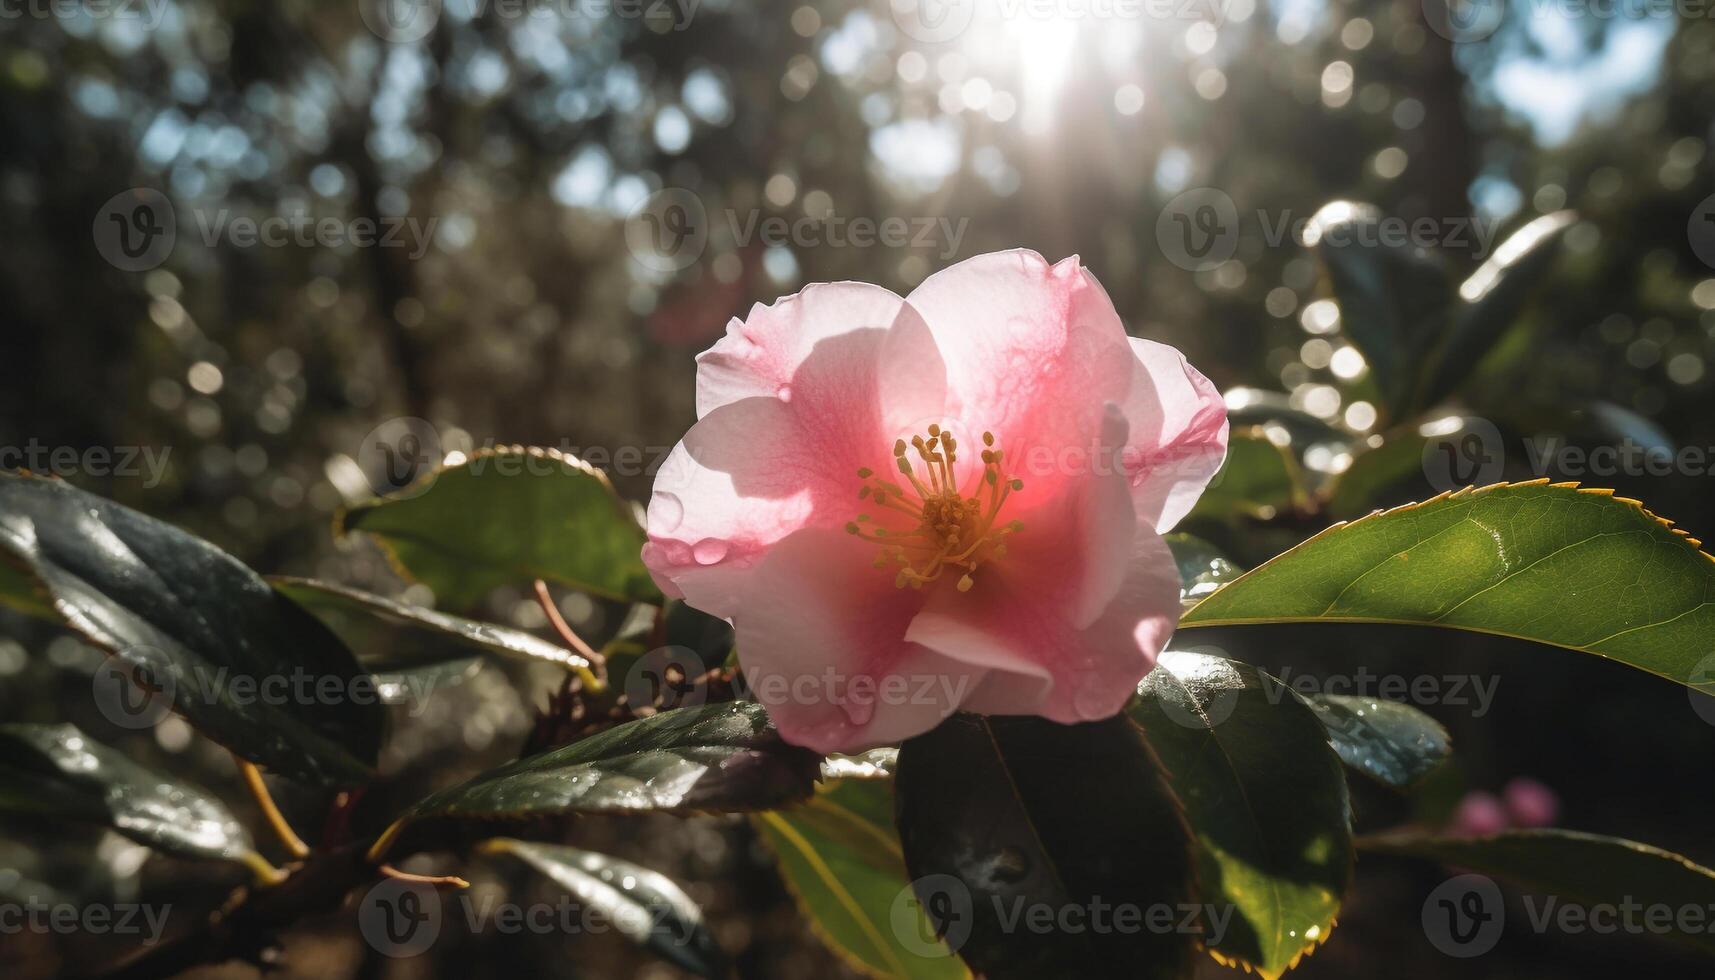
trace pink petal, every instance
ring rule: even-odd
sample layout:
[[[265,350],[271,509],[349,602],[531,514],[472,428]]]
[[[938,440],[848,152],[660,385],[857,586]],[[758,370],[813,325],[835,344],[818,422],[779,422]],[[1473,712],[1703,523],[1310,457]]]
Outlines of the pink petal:
[[[1010,461],[1009,474],[1022,476],[1038,495],[1052,495],[1068,469],[1065,452],[1089,454],[1099,437],[1103,405],[1110,401],[1124,405],[1132,382],[1132,361],[1122,323],[1103,289],[1072,257],[1052,266],[1034,251],[1017,250],[977,256],[930,276],[907,299],[928,324],[947,366],[950,412],[967,431],[959,435],[966,446],[984,430],[993,431]]]
[[[858,468],[886,465],[894,438],[923,419],[939,419],[945,400],[944,371],[929,330],[903,300],[884,289],[857,283],[814,286],[767,307],[759,305],[699,360],[699,410],[701,417],[665,462],[657,476],[648,514],[644,560],[663,590],[717,616],[730,616],[744,583],[742,571],[756,564],[774,543],[803,527],[841,527],[860,511]]]
[[[1132,384],[1124,409],[1130,424],[1130,437],[1121,461],[1130,476],[1138,518],[1163,533],[1172,528],[1194,505],[1224,460],[1229,433],[1224,402],[1212,383],[1188,363],[1177,349],[1148,340],[1133,338],[1129,341],[1135,356]]]
[[[1094,484],[1081,508],[1083,517],[1055,528],[1043,513],[1024,518],[1025,528],[1010,539],[1008,554],[977,569],[975,587],[964,593],[944,589],[934,595],[905,636],[949,657],[992,670],[966,705],[967,710],[1001,714],[1037,714],[1066,723],[1109,717],[1123,707],[1172,634],[1180,611],[1178,573],[1165,542],[1148,526],[1129,521],[1137,529],[1126,539],[1131,504],[1122,479],[1118,477]],[[1101,560],[1096,539],[1102,532],[1129,544],[1121,579],[1091,615],[1089,590],[1101,587],[1087,566]]]
[[[906,640],[906,627],[924,603],[925,593],[894,587],[892,572],[871,567],[874,547],[837,530],[805,529],[779,542],[751,572],[746,590],[733,618],[738,650],[747,684],[786,740],[823,752],[849,751],[897,741],[928,731],[953,712],[981,679],[986,669],[949,658]]]

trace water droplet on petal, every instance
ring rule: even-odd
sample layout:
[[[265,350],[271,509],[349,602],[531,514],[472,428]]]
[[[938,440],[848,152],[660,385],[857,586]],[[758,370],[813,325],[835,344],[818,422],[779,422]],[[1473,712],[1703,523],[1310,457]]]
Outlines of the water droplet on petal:
[[[692,549],[692,555],[697,564],[710,565],[720,562],[727,556],[728,546],[724,540],[709,538],[697,542]]]
[[[668,533],[679,527],[683,520],[684,510],[681,500],[674,493],[658,491],[653,495],[648,509],[647,522],[651,531],[658,534]]]
[[[782,384],[776,390],[776,397],[783,402],[790,402],[793,393],[790,384]]]
[[[1114,705],[1108,685],[1100,675],[1091,673],[1081,676],[1077,682],[1073,697],[1074,708],[1081,717],[1093,720],[1101,718],[1112,713]]]

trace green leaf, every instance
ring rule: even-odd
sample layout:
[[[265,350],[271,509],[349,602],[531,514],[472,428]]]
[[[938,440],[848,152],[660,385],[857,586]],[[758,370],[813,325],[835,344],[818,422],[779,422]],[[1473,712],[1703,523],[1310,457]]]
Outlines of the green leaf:
[[[1633,501],[1612,496],[1612,492],[1538,481],[1465,490],[1331,527],[1217,591],[1183,616],[1181,627],[1292,622],[1373,622],[1446,627],[1512,636],[1605,656],[1706,691],[1715,691],[1715,682],[1695,675],[1715,629],[1715,561],[1697,549],[1699,543]]]
[[[1360,696],[1317,694],[1306,697],[1325,727],[1334,748],[1346,764],[1392,786],[1403,787],[1415,783],[1444,762],[1450,754],[1450,736],[1442,725],[1420,710],[1398,702]]]
[[[77,821],[103,825],[138,843],[181,857],[241,861],[255,852],[249,834],[220,800],[200,788],[135,763],[121,753],[94,740],[71,725],[0,724],[0,813],[57,821]]]
[[[479,452],[465,462],[431,471],[406,491],[346,510],[338,520],[341,532],[364,531],[379,539],[405,575],[430,587],[439,604],[459,609],[474,606],[493,588],[541,579],[610,599],[657,602],[662,600],[640,558],[644,535],[630,506],[618,497],[603,472],[574,457],[553,450],[514,448]]]
[[[384,719],[371,682],[342,643],[319,622],[273,590],[253,571],[204,540],[57,480],[0,473],[0,548],[45,586],[60,617],[81,635],[115,655],[198,729],[242,757],[281,774],[318,783],[351,783],[368,777],[378,753]]]
[[[1196,929],[1179,928],[1194,905],[1189,830],[1141,731],[1123,715],[1093,723],[1062,725],[1039,718],[957,715],[901,747],[896,783],[897,821],[908,871],[921,904],[973,971],[991,979],[1059,977],[1179,977],[1188,974]],[[1055,923],[1072,921],[1081,928],[1058,928]]]
[[[1246,664],[1200,653],[1168,652],[1144,679],[1128,716],[1145,730],[1184,805],[1198,845],[1200,880],[1206,902],[1232,913],[1229,925],[1206,944],[1219,960],[1244,964],[1265,977],[1278,977],[1329,936],[1352,872],[1352,840],[1345,774],[1315,713],[1286,686]]]
[[[754,815],[752,821],[779,859],[780,871],[812,929],[850,965],[869,976],[892,978],[954,978],[969,976],[959,959],[934,934],[934,928],[910,893],[910,880],[893,820],[893,791],[887,780],[842,782],[791,808]]]
[[[1391,415],[1399,418],[1413,395],[1424,354],[1444,332],[1453,289],[1444,269],[1433,253],[1419,246],[1395,242],[1382,232],[1383,214],[1371,205],[1336,200],[1316,213],[1305,233],[1306,244],[1314,247],[1327,270],[1334,297],[1340,308],[1343,331],[1363,353]]]
[[[1231,431],[1225,461],[1187,518],[1229,520],[1241,515],[1267,521],[1281,512],[1296,510],[1306,502],[1301,469],[1290,451],[1271,442],[1260,428]]]
[[[719,978],[728,974],[727,958],[705,925],[700,908],[668,877],[647,868],[603,854],[567,846],[536,844],[502,838],[485,841],[479,850],[491,854],[509,854],[522,860],[560,886],[585,907],[598,912],[625,938],[699,977]]]
[[[1420,407],[1433,406],[1452,393],[1473,373],[1482,359],[1517,321],[1521,311],[1551,265],[1564,232],[1578,220],[1573,211],[1561,211],[1536,218],[1502,242],[1489,259],[1459,286],[1459,304],[1447,337],[1438,354],[1431,358],[1433,368],[1426,372],[1422,393],[1415,403]]]
[[[1172,552],[1179,572],[1181,599],[1187,603],[1199,600],[1226,583],[1237,578],[1244,572],[1213,545],[1202,539],[1185,533],[1171,533],[1163,536]]]
[[[0,605],[28,615],[57,622],[59,618],[46,594],[46,589],[26,567],[15,567],[14,562],[18,560],[6,550],[0,548]]]
[[[588,660],[571,651],[525,631],[450,615],[337,584],[308,579],[278,576],[269,578],[274,588],[316,616],[357,652],[360,662],[373,671],[395,671],[468,660],[474,655],[491,655],[518,662],[548,662],[573,670],[589,668]]]
[[[1715,872],[1675,853],[1628,840],[1563,830],[1516,830],[1491,837],[1471,839],[1390,834],[1363,837],[1357,842],[1364,852],[1430,859],[1455,867],[1507,879],[1538,894],[1540,910],[1552,896],[1560,906],[1575,903],[1588,907],[1597,905],[1663,907],[1676,911],[1695,907],[1699,915],[1697,931],[1681,931],[1669,925],[1662,937],[1688,944],[1708,953],[1715,953],[1715,935],[1708,931],[1702,914],[1715,905]]]
[[[456,821],[595,813],[756,811],[773,808],[810,795],[821,757],[781,740],[758,703],[730,702],[682,708],[620,725],[581,740],[486,772],[463,784],[431,795],[408,810],[375,848],[379,855],[405,825],[428,820]]]

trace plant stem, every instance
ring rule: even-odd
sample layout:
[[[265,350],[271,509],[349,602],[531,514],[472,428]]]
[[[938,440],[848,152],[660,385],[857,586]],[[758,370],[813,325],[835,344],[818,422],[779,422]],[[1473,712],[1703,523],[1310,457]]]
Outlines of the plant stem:
[[[274,832],[293,858],[302,860],[310,854],[310,849],[288,823],[270,795],[260,771],[254,764],[235,755],[239,770],[257,803]]]

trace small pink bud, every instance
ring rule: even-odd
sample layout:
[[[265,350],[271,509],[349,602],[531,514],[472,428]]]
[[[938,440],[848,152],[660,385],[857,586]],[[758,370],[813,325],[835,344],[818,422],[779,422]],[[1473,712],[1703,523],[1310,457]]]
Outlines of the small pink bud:
[[[1513,825],[1522,828],[1532,828],[1552,825],[1559,817],[1560,801],[1554,791],[1539,781],[1524,776],[1510,781],[1503,789],[1505,807]]]

